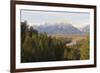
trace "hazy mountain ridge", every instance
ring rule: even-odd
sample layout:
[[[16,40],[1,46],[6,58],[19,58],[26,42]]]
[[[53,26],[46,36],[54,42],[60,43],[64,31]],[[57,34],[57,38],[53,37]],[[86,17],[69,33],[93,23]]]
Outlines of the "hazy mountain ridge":
[[[83,27],[82,30],[84,33],[88,33],[90,30],[89,26],[90,27],[91,26],[87,25]]]
[[[89,26],[87,24],[87,26],[82,28],[81,30],[77,28],[70,24],[61,23],[57,24],[58,23],[54,24],[47,24],[41,25],[36,28],[38,31],[42,33],[45,32],[48,34],[72,34],[70,35],[75,34],[81,35],[86,33],[89,32]]]

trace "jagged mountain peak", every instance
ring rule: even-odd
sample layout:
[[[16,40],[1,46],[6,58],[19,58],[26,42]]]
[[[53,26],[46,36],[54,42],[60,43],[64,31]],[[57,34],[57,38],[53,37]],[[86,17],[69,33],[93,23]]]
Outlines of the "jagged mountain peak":
[[[55,24],[51,24],[41,25],[36,29],[40,32],[46,32],[48,34],[82,34],[82,32],[71,24],[59,23],[60,24],[57,23]]]

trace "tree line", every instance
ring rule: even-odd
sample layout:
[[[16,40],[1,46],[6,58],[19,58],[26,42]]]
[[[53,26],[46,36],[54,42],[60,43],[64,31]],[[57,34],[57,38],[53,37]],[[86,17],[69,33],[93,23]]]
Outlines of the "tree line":
[[[64,46],[61,41],[55,38],[50,37],[52,36],[46,36],[48,35],[44,32],[45,33],[40,33],[35,29],[31,26],[30,28],[27,24],[27,22],[21,22],[21,58],[22,60],[20,61],[25,62],[29,62],[46,61],[59,60],[63,60],[64,55],[63,57],[64,51]]]

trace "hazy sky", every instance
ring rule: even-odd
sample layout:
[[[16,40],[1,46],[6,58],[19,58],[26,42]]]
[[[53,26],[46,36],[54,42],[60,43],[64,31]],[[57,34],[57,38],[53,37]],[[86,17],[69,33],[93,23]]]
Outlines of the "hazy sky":
[[[90,18],[90,14],[85,12],[86,13],[72,12],[64,12],[58,11],[60,12],[50,11],[39,11],[25,10],[21,10],[21,21],[25,21],[26,20],[27,21],[29,25],[41,25],[47,23],[52,23],[50,24],[57,23],[67,23],[71,24],[76,27],[82,27],[88,24],[89,24]]]

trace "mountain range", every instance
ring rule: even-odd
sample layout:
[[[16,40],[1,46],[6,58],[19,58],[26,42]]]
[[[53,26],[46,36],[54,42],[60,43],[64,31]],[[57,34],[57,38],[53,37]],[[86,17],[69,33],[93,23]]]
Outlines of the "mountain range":
[[[81,28],[81,30],[75,27],[71,24],[60,23],[58,24],[47,24],[41,25],[35,28],[37,30],[39,30],[37,31],[42,33],[46,32],[46,33],[51,35],[54,34],[72,34],[70,35],[75,34],[76,34],[80,35],[85,34],[89,32],[89,25],[85,26],[86,27]]]

